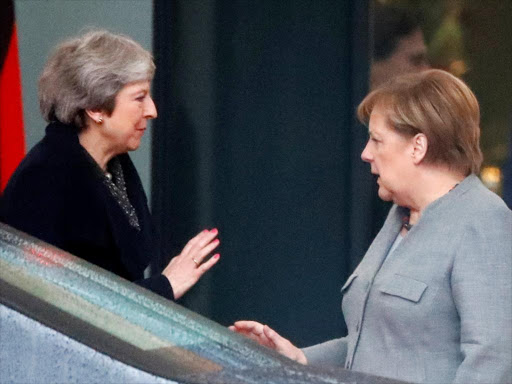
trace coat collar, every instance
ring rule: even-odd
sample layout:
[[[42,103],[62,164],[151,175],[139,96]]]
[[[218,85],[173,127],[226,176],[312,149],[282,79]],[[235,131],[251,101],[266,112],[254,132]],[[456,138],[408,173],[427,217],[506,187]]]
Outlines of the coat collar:
[[[97,179],[103,180],[105,176],[104,172],[97,163],[87,151],[80,143],[78,135],[79,129],[74,125],[57,122],[51,122],[46,128],[46,135],[44,139],[46,141],[54,148],[55,152],[59,154],[61,161],[66,163],[69,162],[74,166],[78,165],[91,171]]]
[[[72,145],[72,147],[81,146],[79,142],[78,135],[79,129],[75,125],[60,123],[62,122],[55,121],[47,125],[45,132],[47,138],[54,139],[61,139],[60,144]]]
[[[370,246],[363,260],[365,264],[365,269],[373,276],[377,273],[385,259],[389,251],[401,229],[403,217],[408,214],[408,209],[397,205],[393,205],[382,228]],[[471,174],[464,179],[459,185],[448,193],[437,199],[428,205],[425,209],[417,224],[409,232],[408,236],[414,236],[415,231],[422,230],[423,226],[428,225],[434,221],[444,211],[445,207],[455,204],[458,199],[467,192],[481,184],[479,178],[475,175]]]

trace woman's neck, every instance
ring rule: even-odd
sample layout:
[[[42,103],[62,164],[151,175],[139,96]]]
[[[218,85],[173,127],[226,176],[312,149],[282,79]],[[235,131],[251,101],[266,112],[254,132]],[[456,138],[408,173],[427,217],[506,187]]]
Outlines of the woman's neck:
[[[412,194],[411,202],[407,205],[410,210],[410,222],[412,225],[416,224],[426,207],[436,200],[448,193],[459,183],[466,177],[463,174],[438,167],[432,167],[427,170],[424,170],[419,177],[418,181],[414,183],[415,189]]]
[[[82,146],[96,162],[103,171],[106,171],[108,162],[116,155],[106,144],[106,142],[97,131],[92,127],[85,127],[78,135],[79,141]]]

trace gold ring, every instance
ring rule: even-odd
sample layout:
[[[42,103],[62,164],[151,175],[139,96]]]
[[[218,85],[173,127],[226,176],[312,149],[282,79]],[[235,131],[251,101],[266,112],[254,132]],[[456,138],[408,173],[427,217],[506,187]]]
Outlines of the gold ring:
[[[198,268],[200,264],[195,258],[194,258],[192,258],[193,262],[195,263]]]

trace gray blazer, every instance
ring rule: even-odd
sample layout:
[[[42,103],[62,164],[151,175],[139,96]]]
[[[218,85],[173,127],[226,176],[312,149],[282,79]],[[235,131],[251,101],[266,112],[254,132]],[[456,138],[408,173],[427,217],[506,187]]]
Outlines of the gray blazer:
[[[512,383],[512,213],[500,198],[485,187],[476,176],[471,175],[449,193],[430,204],[425,210],[420,219],[391,254],[386,256],[400,229],[404,208],[393,206],[384,225],[360,264],[342,287],[343,298],[342,307],[348,329],[348,336],[303,349],[311,364],[333,364],[357,371],[419,383]]]

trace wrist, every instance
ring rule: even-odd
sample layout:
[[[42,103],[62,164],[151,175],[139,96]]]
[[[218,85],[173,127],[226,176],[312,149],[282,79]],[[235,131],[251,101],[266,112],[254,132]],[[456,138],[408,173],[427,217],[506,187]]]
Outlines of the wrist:
[[[167,274],[163,274],[167,279],[168,280],[174,295],[174,299],[177,300],[181,298],[183,296],[184,292],[184,291],[180,289],[177,285],[173,283],[173,281]]]

